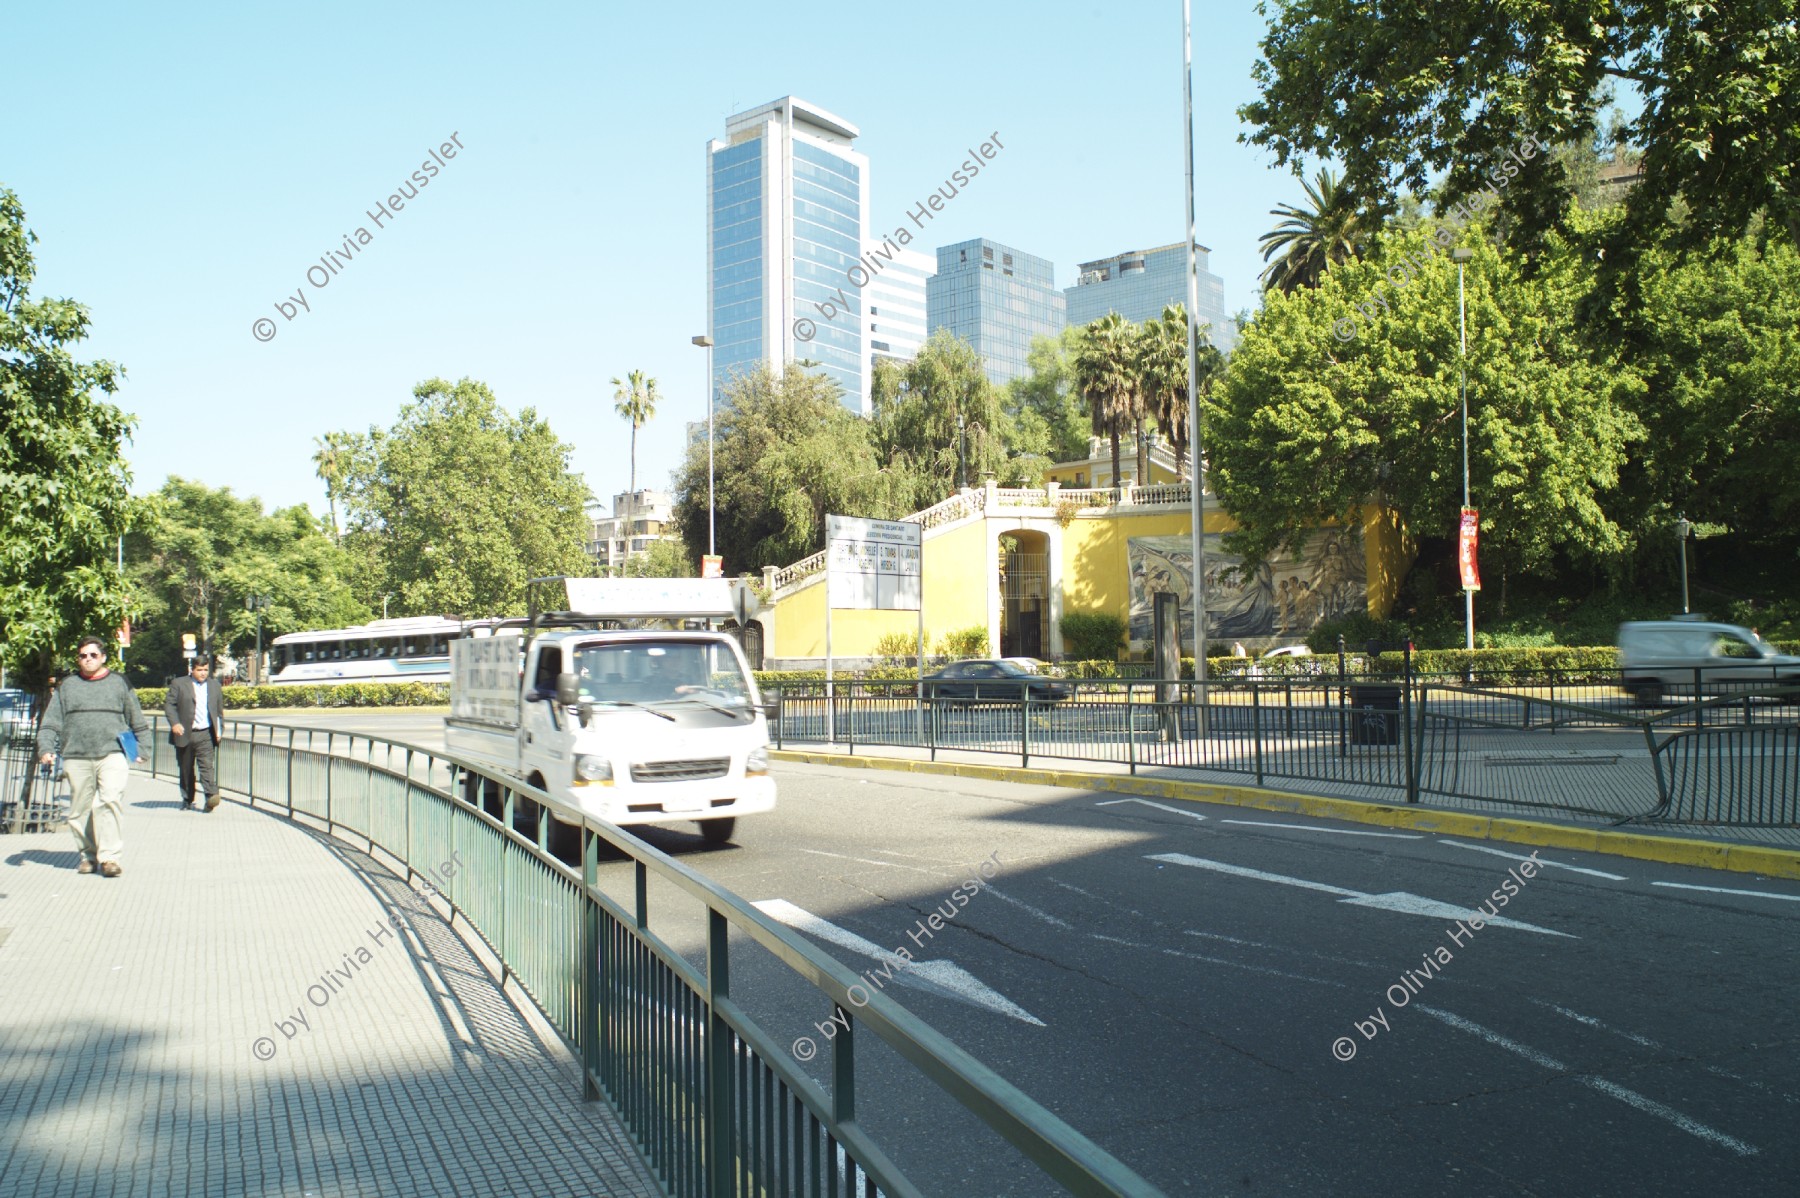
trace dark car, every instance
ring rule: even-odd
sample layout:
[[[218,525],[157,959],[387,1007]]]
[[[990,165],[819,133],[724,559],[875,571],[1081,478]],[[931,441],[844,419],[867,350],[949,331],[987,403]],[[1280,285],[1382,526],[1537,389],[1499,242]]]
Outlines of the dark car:
[[[1034,673],[1009,660],[982,659],[953,662],[923,680],[927,697],[957,704],[982,703],[1018,703],[1027,692],[1032,702],[1051,702],[1069,699],[1075,692],[1072,684]]]

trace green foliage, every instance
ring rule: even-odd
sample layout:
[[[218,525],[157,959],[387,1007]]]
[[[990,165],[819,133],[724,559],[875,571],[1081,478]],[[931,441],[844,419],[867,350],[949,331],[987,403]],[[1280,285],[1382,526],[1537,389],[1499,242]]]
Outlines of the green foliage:
[[[347,683],[327,685],[231,686],[222,691],[227,716],[238,710],[293,708],[447,707],[449,701],[449,685],[442,683],[402,682],[398,683]],[[150,711],[148,695],[155,695],[157,706],[161,706],[166,691],[146,687],[139,691],[140,701]]]
[[[878,640],[876,647],[876,656],[881,659],[884,665],[897,666],[903,661],[911,661],[918,656],[918,638],[916,633],[893,632],[882,635]]]
[[[936,503],[958,488],[961,447],[966,443],[966,477],[971,485],[979,485],[984,474],[991,473],[1005,486],[1028,482],[1010,467],[1007,441],[1012,429],[996,388],[989,382],[981,359],[971,346],[946,329],[936,330],[910,362],[879,361],[872,383],[871,443],[884,468],[909,481],[908,511],[917,511]]]
[[[116,538],[130,529],[135,510],[121,446],[136,425],[133,418],[98,396],[115,394],[123,369],[108,361],[76,362],[68,348],[88,337],[88,309],[71,299],[29,299],[35,265],[23,207],[13,192],[0,187],[0,656],[21,685],[41,692],[58,654],[72,655],[75,641],[88,633],[109,638],[127,612],[127,594],[114,563]]]
[[[940,639],[938,649],[941,656],[957,659],[968,658],[984,658],[990,656],[990,646],[986,626],[975,625],[963,629],[947,631]]]
[[[1275,229],[1259,238],[1267,266],[1261,276],[1265,289],[1291,292],[1298,288],[1316,286],[1327,266],[1360,256],[1374,228],[1358,197],[1340,183],[1333,170],[1321,167],[1313,184],[1302,180],[1311,208],[1299,208],[1283,203],[1269,215],[1285,218]]]
[[[1076,388],[1088,407],[1093,435],[1109,438],[1114,487],[1122,482],[1120,440],[1125,433],[1141,429],[1144,412],[1135,327],[1115,311],[1085,326],[1073,363]],[[1144,479],[1140,461],[1139,482]]]
[[[1567,210],[1563,168],[1540,154],[1520,164],[1510,156],[1531,134],[1548,143],[1590,139],[1606,81],[1629,79],[1645,98],[1641,113],[1621,131],[1630,144],[1644,148],[1644,179],[1627,198],[1629,217],[1616,231],[1621,248],[1645,246],[1673,234],[1692,246],[1739,234],[1764,209],[1800,243],[1800,193],[1792,185],[1792,164],[1800,159],[1800,135],[1790,98],[1800,89],[1800,34],[1790,2],[1606,5],[1580,0],[1527,0],[1514,4],[1466,6],[1425,22],[1410,8],[1343,0],[1288,0],[1272,7],[1269,32],[1253,72],[1262,96],[1238,112],[1255,129],[1242,140],[1273,150],[1278,164],[1313,157],[1343,162],[1347,185],[1390,213],[1397,188],[1423,195],[1433,175],[1446,170],[1453,201],[1491,180],[1509,179],[1506,202],[1529,242],[1556,229]],[[1687,219],[1678,225],[1668,219],[1678,195],[1687,201]]]
[[[1249,559],[1263,558],[1332,519],[1347,520],[1371,497],[1389,507],[1413,536],[1452,535],[1461,498],[1457,271],[1447,255],[1427,250],[1425,232],[1382,234],[1378,259],[1330,268],[1316,289],[1270,294],[1266,308],[1240,339],[1224,383],[1208,403],[1210,483],[1243,527],[1226,542]],[[1557,241],[1526,277],[1522,261],[1498,251],[1471,227],[1461,238],[1475,248],[1467,272],[1469,449],[1472,499],[1481,512],[1483,574],[1553,571],[1559,557],[1590,564],[1614,561],[1630,542],[1604,504],[1644,426],[1631,412],[1643,384],[1615,349],[1579,350],[1570,314],[1588,269],[1572,248]]]
[[[690,578],[700,576],[696,564],[689,556],[684,541],[659,539],[650,542],[645,552],[626,561],[620,571],[622,577],[641,578]]]
[[[1066,326],[1056,338],[1036,337],[1027,353],[1027,373],[1008,382],[1004,404],[1015,428],[1011,448],[1016,457],[1038,457],[1050,464],[1084,459],[1088,456],[1090,415],[1076,384],[1073,361],[1082,339],[1081,329]]]
[[[914,484],[898,472],[884,472],[871,444],[869,424],[842,407],[837,383],[792,364],[778,378],[765,364],[732,379],[725,389],[714,432],[717,545],[729,571],[756,571],[767,565],[786,565],[823,548],[825,514],[842,514],[892,519],[909,513]],[[707,447],[703,441],[692,445],[677,474],[674,510],[693,561],[706,551],[708,482]]]
[[[1338,647],[1338,637],[1342,637],[1349,652],[1360,653],[1369,641],[1392,643],[1408,640],[1409,630],[1397,620],[1379,620],[1365,612],[1354,612],[1341,617],[1321,621],[1305,638],[1306,646],[1316,654],[1336,654]]]
[[[1125,620],[1115,613],[1096,611],[1071,611],[1064,614],[1059,622],[1065,657],[1081,660],[1116,660],[1119,650],[1125,647],[1128,628]]]
[[[232,655],[253,649],[257,620],[245,601],[253,594],[271,600],[262,613],[264,645],[283,632],[344,626],[369,620],[372,614],[355,600],[345,579],[350,562],[304,506],[264,514],[260,500],[236,498],[229,489],[213,490],[197,482],[172,477],[145,503],[146,517],[126,542],[127,571],[138,597],[139,615],[128,660],[131,677],[142,681],[184,673],[180,634],[194,632],[203,651]]]
[[[508,414],[485,384],[466,378],[454,384],[435,378],[419,384],[394,427],[351,438],[342,491],[350,527],[344,541],[357,563],[358,599],[378,610],[384,595],[393,596],[390,614],[522,615],[527,578],[588,572],[584,543],[590,526],[583,508],[590,495],[580,476],[569,470],[570,449],[531,408]]]

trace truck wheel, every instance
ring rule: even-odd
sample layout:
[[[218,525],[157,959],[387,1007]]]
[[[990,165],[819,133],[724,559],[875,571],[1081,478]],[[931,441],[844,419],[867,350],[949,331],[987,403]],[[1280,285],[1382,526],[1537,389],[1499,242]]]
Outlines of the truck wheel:
[[[730,841],[735,829],[736,817],[727,817],[698,822],[705,845],[710,846],[722,846]]]
[[[1663,689],[1659,681],[1645,680],[1629,684],[1628,689],[1633,702],[1639,706],[1657,706],[1662,702]]]

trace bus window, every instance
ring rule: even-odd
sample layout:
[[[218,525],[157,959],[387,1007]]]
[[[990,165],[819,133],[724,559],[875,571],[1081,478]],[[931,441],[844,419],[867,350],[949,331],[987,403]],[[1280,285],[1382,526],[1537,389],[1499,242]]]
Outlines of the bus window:
[[[448,654],[448,646],[447,639],[441,635],[436,635],[431,640],[429,652],[433,656],[444,656]]]
[[[286,667],[288,658],[287,646],[274,646],[272,650],[272,669],[277,672]]]
[[[303,662],[313,662],[317,656],[317,646],[309,643],[298,647],[299,660]]]

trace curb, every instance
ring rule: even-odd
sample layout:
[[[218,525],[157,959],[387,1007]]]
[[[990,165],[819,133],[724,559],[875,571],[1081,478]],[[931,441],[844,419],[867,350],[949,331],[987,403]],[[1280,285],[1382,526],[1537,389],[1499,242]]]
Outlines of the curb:
[[[1417,807],[1383,805],[1367,801],[1310,795],[1254,787],[1053,770],[771,749],[771,758],[787,762],[961,777],[1099,791],[1193,802],[1212,803],[1533,846],[1567,849],[1663,863],[1761,875],[1782,879],[1800,879],[1800,850],[1684,839]]]

